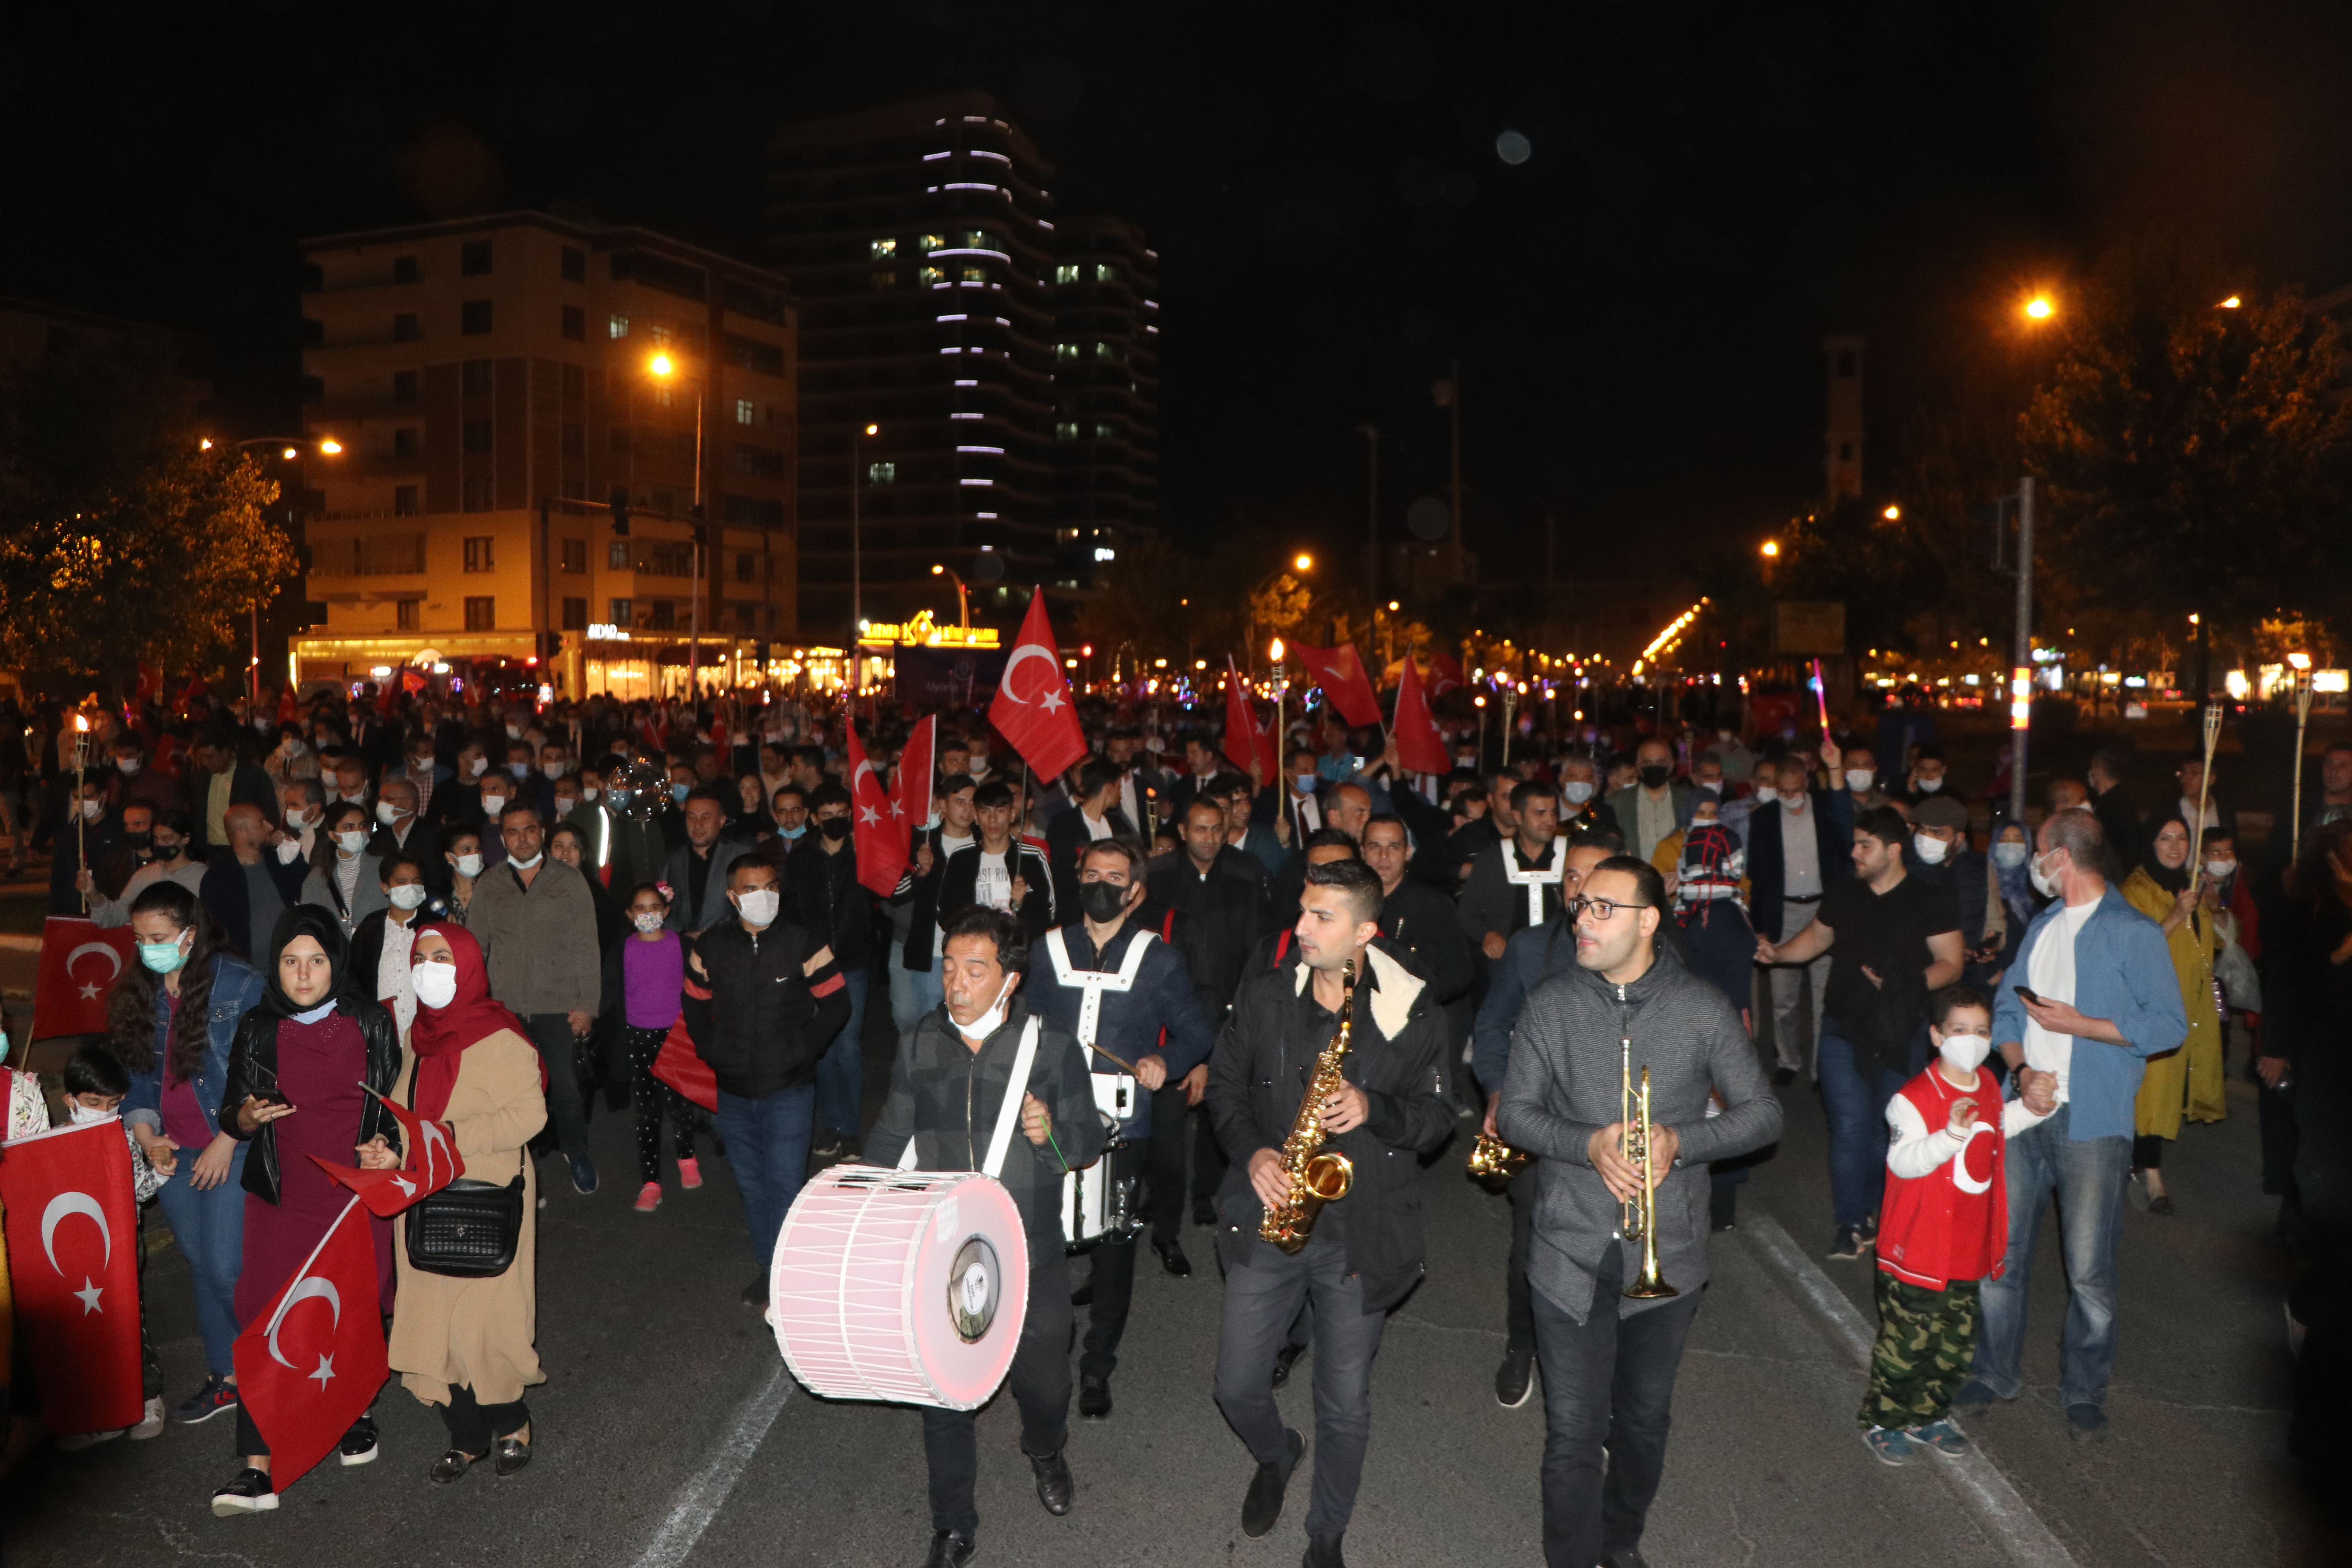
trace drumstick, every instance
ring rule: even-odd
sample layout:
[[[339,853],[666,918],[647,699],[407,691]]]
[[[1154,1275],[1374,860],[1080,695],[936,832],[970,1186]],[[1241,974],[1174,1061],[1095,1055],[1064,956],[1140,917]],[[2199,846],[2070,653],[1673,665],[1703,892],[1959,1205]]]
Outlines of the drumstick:
[[[1140,1079],[1140,1075],[1137,1068],[1116,1055],[1098,1046],[1093,1046],[1088,1048],[1110,1060],[1124,1072],[1129,1076]]]

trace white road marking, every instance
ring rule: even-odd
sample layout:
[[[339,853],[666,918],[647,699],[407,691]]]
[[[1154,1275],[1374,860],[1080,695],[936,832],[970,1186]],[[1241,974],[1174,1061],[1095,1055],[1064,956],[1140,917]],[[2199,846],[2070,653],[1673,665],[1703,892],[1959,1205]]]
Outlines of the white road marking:
[[[677,1568],[684,1563],[719,1510],[724,1506],[746,1468],[791,1395],[794,1383],[780,1361],[766,1384],[741,1405],[725,1435],[703,1467],[683,1488],[659,1531],[637,1561],[635,1568]]]
[[[1955,1461],[1939,1455],[1923,1455],[1923,1463],[1943,1475],[1992,1538],[2021,1568],[2076,1568],[2075,1560],[1979,1447]],[[1853,1364],[1866,1373],[1876,1335],[1874,1327],[1813,1260],[1800,1249],[1776,1220],[1752,1207],[1742,1215],[1736,1233],[1826,1325],[1832,1339]]]

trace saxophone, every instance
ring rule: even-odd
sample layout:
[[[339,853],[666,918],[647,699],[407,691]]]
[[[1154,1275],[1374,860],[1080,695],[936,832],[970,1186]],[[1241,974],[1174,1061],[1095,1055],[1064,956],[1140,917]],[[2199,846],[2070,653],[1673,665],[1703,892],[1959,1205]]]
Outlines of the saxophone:
[[[1281,1153],[1288,1194],[1282,1205],[1266,1209],[1261,1223],[1259,1237],[1292,1257],[1307,1247],[1319,1210],[1325,1204],[1347,1195],[1352,1182],[1352,1163],[1343,1152],[1323,1149],[1322,1105],[1342,1085],[1341,1063],[1350,1046],[1355,990],[1356,966],[1351,959],[1342,970],[1343,996],[1337,1033],[1319,1055]]]

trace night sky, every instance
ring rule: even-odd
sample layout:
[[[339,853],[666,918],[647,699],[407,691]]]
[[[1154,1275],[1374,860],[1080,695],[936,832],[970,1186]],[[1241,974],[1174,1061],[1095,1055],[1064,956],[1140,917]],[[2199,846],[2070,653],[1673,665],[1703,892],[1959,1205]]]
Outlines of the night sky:
[[[1497,580],[1516,539],[1556,516],[1564,562],[1604,566],[1706,533],[1757,534],[1819,492],[1822,334],[1870,334],[1875,480],[1895,427],[1964,376],[2024,287],[2055,285],[2120,233],[2166,226],[2243,263],[2250,289],[2292,282],[2315,294],[2352,280],[2352,119],[2340,104],[2352,51],[2352,6],[2286,0],[1690,5],[1643,0],[1489,6],[852,5],[591,4],[352,6],[108,4],[14,7],[0,46],[6,176],[0,291],[195,330],[211,337],[225,428],[271,431],[297,416],[299,236],[527,205],[643,224],[760,259],[765,133],[792,121],[963,87],[994,92],[1056,168],[1056,205],[1140,222],[1162,255],[1164,519],[1202,539],[1247,522],[1307,542],[1362,536],[1365,422],[1384,431],[1383,529],[1394,536],[1408,500],[1444,486],[1445,427],[1428,388],[1460,359],[1472,542]],[[1524,138],[1523,163],[1497,154],[1504,132]]]

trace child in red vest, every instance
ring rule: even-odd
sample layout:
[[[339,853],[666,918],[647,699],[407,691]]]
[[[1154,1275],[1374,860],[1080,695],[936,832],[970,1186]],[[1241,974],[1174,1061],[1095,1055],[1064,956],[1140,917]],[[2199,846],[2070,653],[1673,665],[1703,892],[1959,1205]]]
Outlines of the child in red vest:
[[[1999,1081],[1983,1066],[1990,1046],[1991,1011],[1985,995],[1974,987],[1955,984],[1929,999],[1930,1037],[1938,1058],[1888,1102],[1888,1175],[1877,1244],[1876,1302],[1881,1322],[1859,1418],[1864,1441],[1884,1463],[1901,1466],[1923,1445],[1948,1458],[1966,1454],[1971,1446],[1948,1418],[1951,1401],[1971,1373],[1980,1281],[2002,1273],[2009,1225],[2003,1168],[2006,1140],[2042,1121],[2054,1108],[2055,1075],[2021,1069],[2021,1098],[2002,1104]]]

